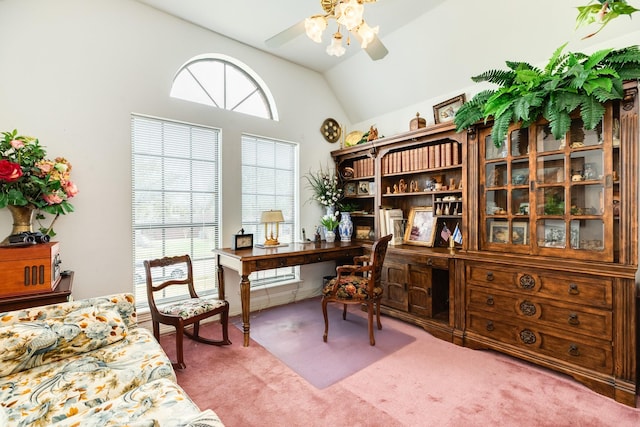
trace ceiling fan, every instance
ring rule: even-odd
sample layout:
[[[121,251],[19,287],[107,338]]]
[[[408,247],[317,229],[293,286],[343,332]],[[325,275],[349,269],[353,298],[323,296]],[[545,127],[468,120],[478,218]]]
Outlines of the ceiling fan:
[[[295,24],[265,41],[266,45],[272,48],[276,48],[281,46],[304,33],[315,42],[320,43],[323,32],[326,28],[330,19],[334,19],[338,25],[336,32],[332,36],[331,42],[326,50],[329,55],[340,56],[346,52],[342,44],[343,35],[341,30],[345,30],[348,46],[350,42],[350,37],[354,36],[360,43],[372,60],[378,60],[384,58],[389,52],[377,36],[378,27],[370,27],[363,19],[364,3],[372,3],[377,0],[320,0],[321,6],[325,13],[311,16]]]

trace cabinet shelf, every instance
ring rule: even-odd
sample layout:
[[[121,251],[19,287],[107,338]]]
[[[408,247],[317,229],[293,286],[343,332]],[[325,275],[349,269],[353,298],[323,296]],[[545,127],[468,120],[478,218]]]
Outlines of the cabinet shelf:
[[[458,165],[445,166],[436,168],[420,169],[413,170],[400,172],[382,174],[382,177],[393,177],[413,175],[427,173],[436,173],[449,170],[461,169],[463,165],[457,164]]]

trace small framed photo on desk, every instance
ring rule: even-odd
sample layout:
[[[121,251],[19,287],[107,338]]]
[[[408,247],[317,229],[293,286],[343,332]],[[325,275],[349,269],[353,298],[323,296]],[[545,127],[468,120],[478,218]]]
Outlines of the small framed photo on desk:
[[[245,249],[253,247],[253,234],[245,234],[236,234],[233,236],[232,249],[237,250]]]

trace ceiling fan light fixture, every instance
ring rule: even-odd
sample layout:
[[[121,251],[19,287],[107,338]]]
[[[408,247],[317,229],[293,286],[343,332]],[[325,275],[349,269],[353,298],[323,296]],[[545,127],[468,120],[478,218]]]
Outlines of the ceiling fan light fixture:
[[[322,16],[316,16],[316,17],[305,18],[305,31],[308,37],[312,40],[317,43],[321,43],[322,35],[327,26],[327,20]]]
[[[343,55],[346,51],[345,47],[342,44],[342,36],[340,32],[336,32],[333,36],[331,44],[327,46],[326,51],[330,56],[334,56],[339,57]]]
[[[359,0],[352,0],[346,1],[342,0],[336,5],[334,12],[338,23],[345,26],[350,31],[359,25],[360,25],[363,20],[364,6]]]
[[[357,32],[361,39],[361,48],[366,49],[370,43],[374,40],[379,31],[379,26],[371,27],[365,22],[363,21],[361,25],[358,27]]]

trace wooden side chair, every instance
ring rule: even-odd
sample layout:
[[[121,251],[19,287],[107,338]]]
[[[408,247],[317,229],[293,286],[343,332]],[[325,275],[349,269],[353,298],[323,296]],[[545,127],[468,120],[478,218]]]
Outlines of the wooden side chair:
[[[380,318],[380,303],[383,292],[380,281],[383,263],[392,234],[379,239],[373,244],[370,256],[362,256],[354,257],[354,265],[337,266],[337,277],[333,278],[323,289],[321,302],[325,325],[323,340],[327,343],[328,331],[327,303],[334,302],[343,303],[343,320],[346,320],[347,304],[367,304],[369,338],[371,346],[375,345],[373,323],[374,305],[376,314],[378,330],[382,329]]]
[[[207,344],[220,346],[232,344],[228,337],[228,322],[229,304],[226,300],[213,298],[200,298],[194,288],[192,263],[189,255],[184,255],[144,261],[148,301],[152,317],[153,331],[155,338],[159,340],[159,323],[175,326],[176,332],[176,341],[177,363],[171,363],[175,368],[182,369],[186,368],[183,357],[183,334],[192,339]],[[222,340],[213,340],[201,337],[199,333],[200,321],[219,314],[222,328]],[[167,293],[166,288],[187,286],[191,298],[173,303],[160,306],[156,303],[155,292]],[[171,275],[152,275],[152,270],[164,272],[170,270]],[[193,325],[193,333],[184,329],[189,325]],[[179,270],[183,274],[174,274]]]

